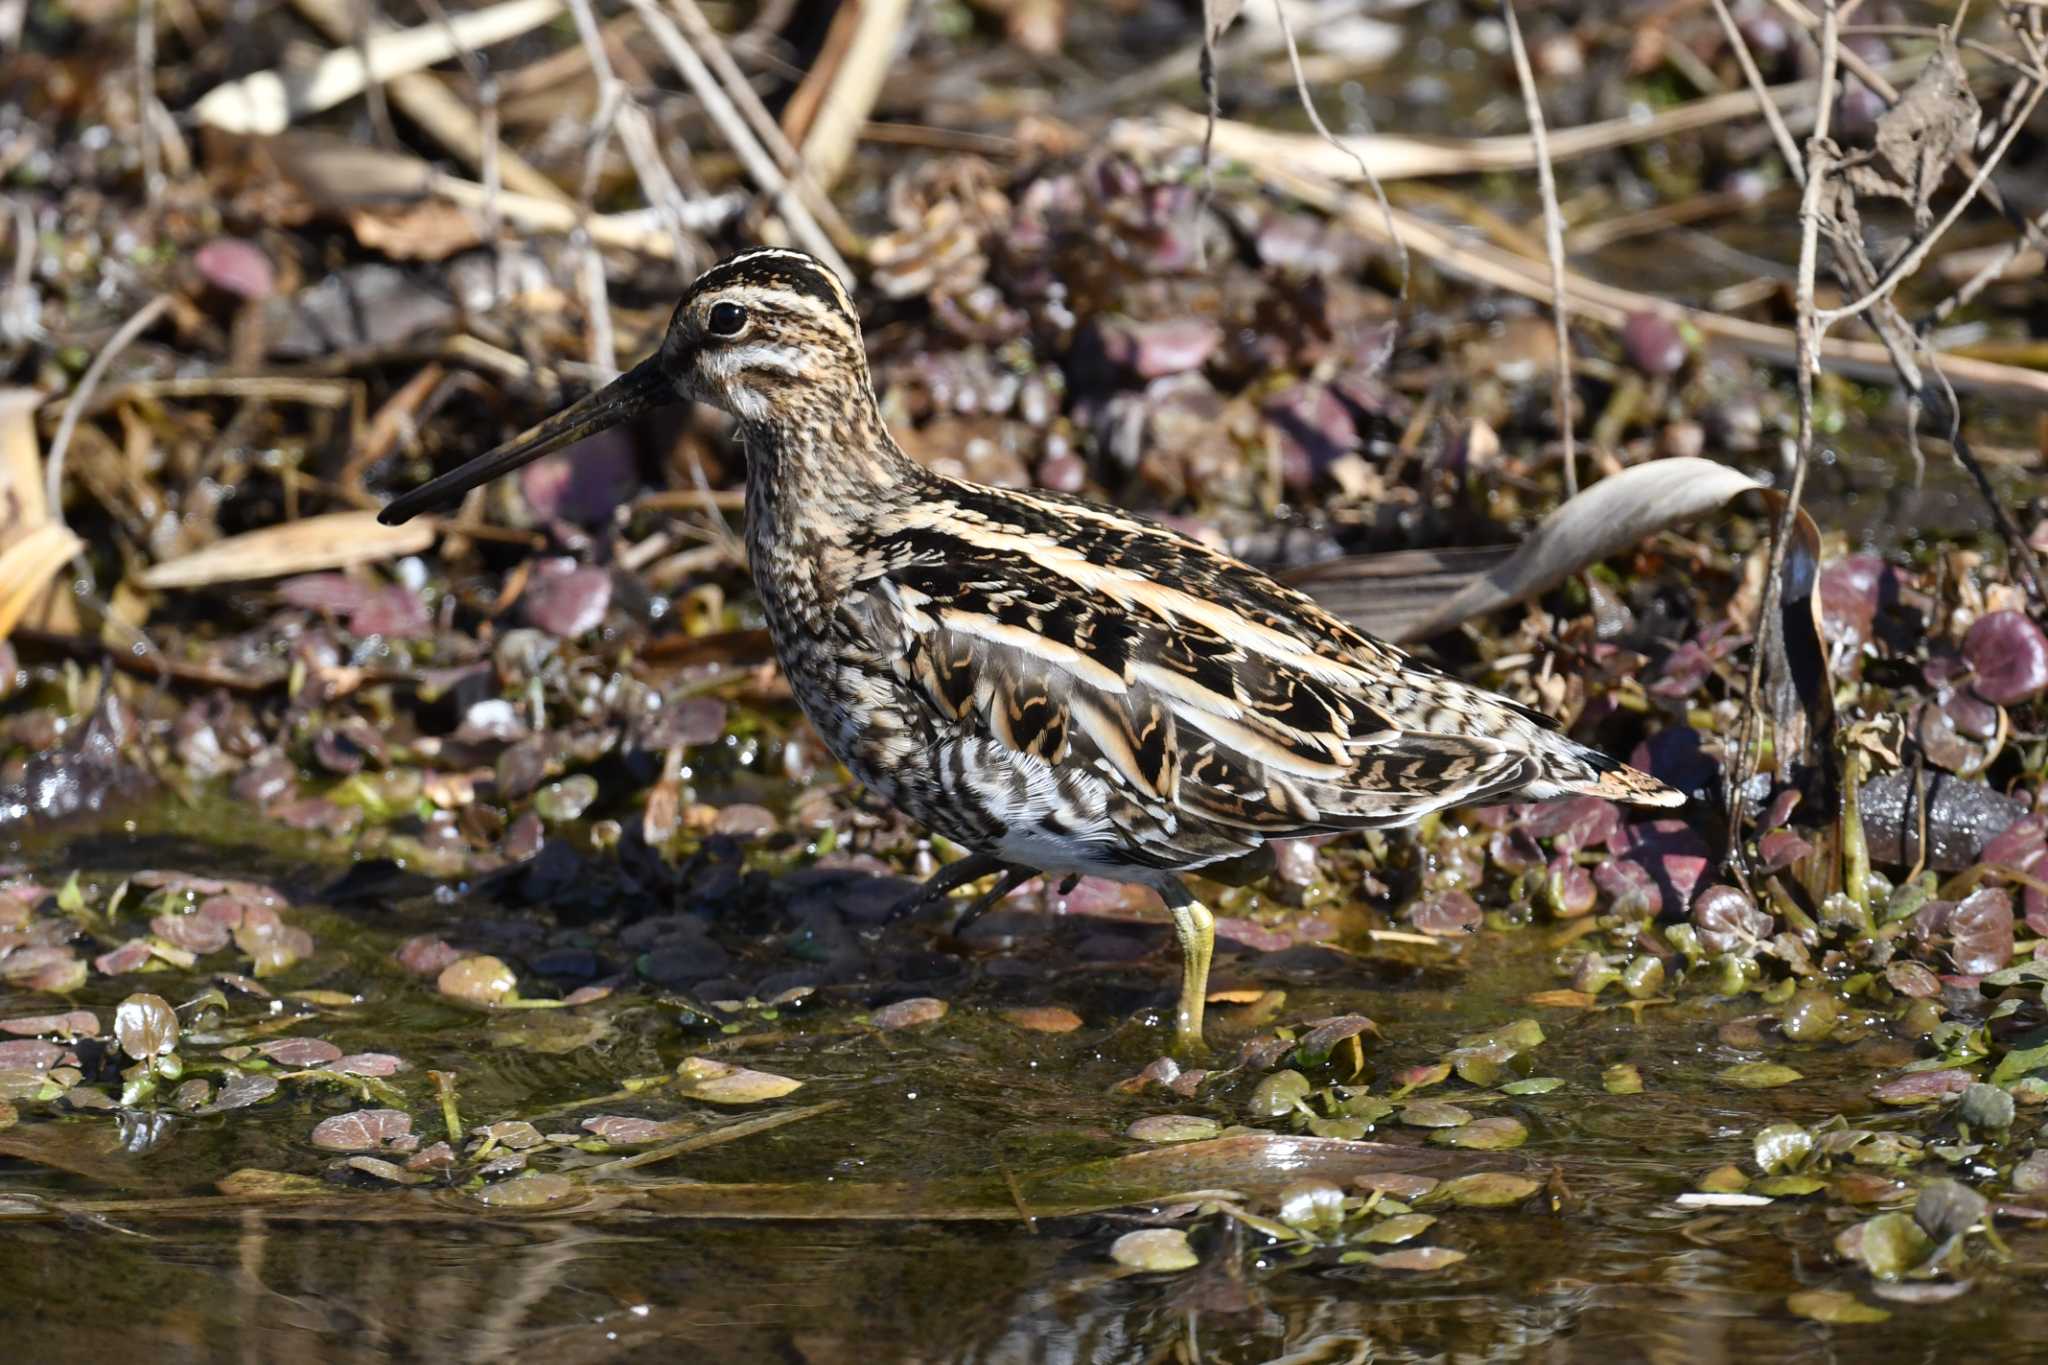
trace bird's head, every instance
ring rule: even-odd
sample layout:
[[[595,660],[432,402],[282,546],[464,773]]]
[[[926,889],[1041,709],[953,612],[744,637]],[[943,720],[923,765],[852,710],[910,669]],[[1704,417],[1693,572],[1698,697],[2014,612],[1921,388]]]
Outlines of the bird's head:
[[[390,502],[379,517],[389,525],[453,502],[469,490],[536,459],[654,409],[694,399],[724,409],[744,425],[830,420],[830,409],[871,402],[868,372],[858,318],[845,287],[830,269],[807,252],[764,247],[735,255],[698,276],[677,306],[660,347],[638,366],[522,435]]]

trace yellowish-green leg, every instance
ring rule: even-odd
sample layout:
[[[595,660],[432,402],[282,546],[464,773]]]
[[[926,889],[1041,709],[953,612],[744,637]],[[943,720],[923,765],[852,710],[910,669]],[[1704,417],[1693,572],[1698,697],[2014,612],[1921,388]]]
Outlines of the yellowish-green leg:
[[[1175,1018],[1175,1052],[1186,1055],[1200,1055],[1206,1052],[1203,1034],[1204,1011],[1214,942],[1213,915],[1176,882],[1163,889],[1164,897],[1171,912],[1182,957],[1182,985]]]

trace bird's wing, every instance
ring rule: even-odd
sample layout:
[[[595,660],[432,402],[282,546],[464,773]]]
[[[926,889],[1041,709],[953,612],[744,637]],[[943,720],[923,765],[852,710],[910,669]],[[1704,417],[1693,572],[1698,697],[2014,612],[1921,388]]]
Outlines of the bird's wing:
[[[863,552],[877,571],[847,599],[861,604],[868,639],[890,642],[890,665],[944,720],[1065,771],[1082,770],[1113,783],[1135,810],[1257,838],[1406,823],[1432,810],[1517,789],[1537,775],[1533,756],[1486,733],[1464,733],[1463,694],[1481,695],[1451,680],[1448,696],[1396,651],[1345,628],[1302,596],[1184,537],[1105,509],[1002,496],[924,508],[898,526],[879,522]],[[1035,524],[1034,508],[1058,524]]]

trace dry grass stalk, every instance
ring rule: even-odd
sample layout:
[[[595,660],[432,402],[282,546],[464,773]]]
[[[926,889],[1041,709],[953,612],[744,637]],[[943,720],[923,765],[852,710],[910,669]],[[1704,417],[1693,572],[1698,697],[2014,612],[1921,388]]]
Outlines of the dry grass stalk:
[[[1695,327],[1704,334],[1776,362],[1789,362],[1796,354],[1796,337],[1790,329],[1683,305],[1661,297],[1602,283],[1567,271],[1565,302],[1578,316],[1616,327],[1632,312],[1651,312]],[[1397,209],[1393,211],[1394,230],[1409,249],[1448,273],[1547,302],[1553,298],[1546,263],[1489,244],[1470,242],[1428,220]],[[1389,234],[1378,206],[1359,201],[1352,191],[1329,178],[1276,158],[1252,163],[1257,178],[1273,190],[1342,219],[1353,230],[1373,241],[1386,241]],[[2021,366],[1943,354],[1944,375],[1960,387],[2037,401],[2048,400],[2048,374]],[[1825,338],[1820,353],[1831,369],[1866,379],[1892,374],[1889,353],[1881,343]],[[1198,117],[1187,122],[1185,131],[1138,124],[1117,125],[1109,134],[1110,143],[1135,151],[1153,151],[1198,140],[1201,124]]]
[[[436,25],[369,34],[360,48],[342,48],[324,55],[306,74],[264,71],[214,88],[201,97],[192,110],[202,123],[231,133],[271,135],[284,131],[296,118],[333,107],[362,93],[373,84],[387,84],[454,56],[463,44],[481,48],[524,33],[550,21],[562,9],[562,0],[506,0],[500,4],[458,16],[449,32]],[[345,0],[294,0],[325,31],[330,19],[340,18],[338,42],[346,40],[354,27]]]
[[[1546,250],[1551,272],[1552,306],[1557,354],[1554,372],[1554,401],[1561,442],[1565,490],[1568,499],[1578,494],[1573,407],[1573,392],[1568,314],[1564,301],[1566,266],[1562,223],[1553,170],[1548,153],[1547,131],[1531,65],[1512,0],[1501,0],[1501,8],[1528,121],[1544,214]]]
[[[803,164],[816,184],[827,189],[842,175],[878,98],[898,36],[907,15],[910,0],[860,0],[850,39],[801,143]]]
[[[721,135],[741,161],[751,179],[767,194],[773,195],[797,244],[826,262],[845,279],[852,281],[853,274],[802,198],[793,193],[790,182],[718,82],[708,65],[683,37],[673,22],[654,5],[653,0],[629,0],[671,63],[692,87]]]

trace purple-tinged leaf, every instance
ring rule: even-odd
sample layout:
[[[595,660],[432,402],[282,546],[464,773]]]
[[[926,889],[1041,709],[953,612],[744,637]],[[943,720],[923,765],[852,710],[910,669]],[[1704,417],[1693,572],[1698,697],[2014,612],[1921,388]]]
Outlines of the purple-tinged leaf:
[[[2014,948],[2014,918],[2009,895],[2001,888],[1981,887],[1959,903],[1949,917],[1946,927],[1951,937],[1951,952],[1958,972],[1974,976],[1985,975],[2003,968],[2011,961]]]
[[[2018,611],[1987,612],[1973,623],[1964,640],[1963,654],[1974,673],[1971,688],[1987,702],[2008,706],[2033,699],[2048,690],[2048,637],[2030,618]]]
[[[577,565],[572,559],[557,559],[542,562],[530,578],[519,602],[526,620],[537,628],[567,639],[582,636],[602,623],[610,602],[612,584],[610,573],[603,568]]]
[[[1702,892],[1692,911],[1692,917],[1703,947],[1710,953],[1752,954],[1775,929],[1775,918],[1760,909],[1748,894],[1733,886],[1719,885]]]
[[[379,1108],[351,1112],[330,1117],[317,1124],[310,1137],[313,1145],[324,1150],[343,1152],[370,1151],[412,1151],[419,1141],[412,1133],[412,1119],[403,1111]]]

